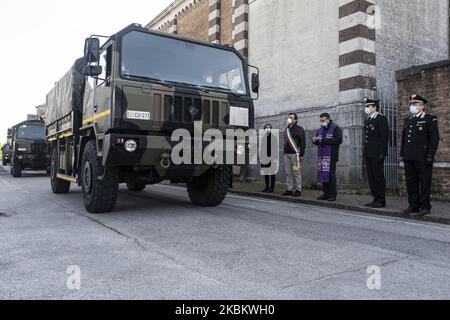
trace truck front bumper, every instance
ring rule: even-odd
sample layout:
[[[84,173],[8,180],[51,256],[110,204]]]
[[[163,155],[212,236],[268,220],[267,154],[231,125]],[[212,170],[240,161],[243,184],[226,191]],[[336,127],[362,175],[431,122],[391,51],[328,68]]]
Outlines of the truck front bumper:
[[[17,154],[15,155],[14,156],[14,165],[18,164],[24,169],[41,170],[48,169],[50,165],[50,159],[49,155],[45,154]]]

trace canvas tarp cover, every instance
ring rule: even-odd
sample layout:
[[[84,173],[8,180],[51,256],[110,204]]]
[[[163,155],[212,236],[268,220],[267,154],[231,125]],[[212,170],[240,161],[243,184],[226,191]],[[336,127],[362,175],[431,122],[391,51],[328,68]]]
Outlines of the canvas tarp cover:
[[[62,79],[57,82],[52,90],[47,94],[46,102],[45,121],[47,125],[51,124],[60,119],[68,115],[73,111],[80,111],[82,110],[85,80],[82,71],[84,64],[84,59],[80,57]]]

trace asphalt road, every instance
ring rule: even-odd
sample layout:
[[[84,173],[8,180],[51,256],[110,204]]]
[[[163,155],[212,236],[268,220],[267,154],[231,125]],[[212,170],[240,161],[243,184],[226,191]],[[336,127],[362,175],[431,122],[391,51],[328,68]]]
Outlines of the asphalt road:
[[[21,179],[14,179],[0,168],[0,299],[362,299],[450,299],[450,226],[403,220],[230,195],[221,207],[203,208],[192,206],[184,189],[170,186],[148,186],[145,192],[130,193],[122,186],[116,210],[111,214],[91,215],[84,211],[80,189],[74,186],[68,195],[52,195],[47,176],[27,173]],[[369,290],[367,283],[370,276],[367,272],[369,266],[379,266],[381,289]],[[67,285],[68,278],[76,275],[67,273],[69,266],[77,266],[82,275],[78,278],[81,289],[70,290]]]

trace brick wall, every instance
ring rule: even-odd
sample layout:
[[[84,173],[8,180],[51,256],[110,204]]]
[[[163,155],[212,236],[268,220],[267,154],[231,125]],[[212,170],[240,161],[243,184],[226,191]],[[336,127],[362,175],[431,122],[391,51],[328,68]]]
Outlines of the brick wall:
[[[192,7],[187,12],[183,14],[178,17],[178,34],[189,37],[208,42],[209,40],[208,32],[209,18],[209,5],[208,1],[200,1],[197,5]]]
[[[226,44],[233,45],[233,14],[235,10],[233,0],[178,0],[173,3],[169,7],[146,26],[149,29],[157,30],[162,32],[173,33],[203,41],[214,43]]]
[[[409,116],[409,107],[408,98],[411,94],[416,93],[425,97],[429,102],[426,109],[426,113],[432,113],[438,117],[440,134],[440,143],[436,158],[433,183],[433,194],[436,199],[450,200],[450,60],[439,62],[410,68],[398,71],[396,76],[398,85],[399,113],[399,133],[401,132],[403,124],[403,120]],[[400,179],[401,191],[405,194],[404,172],[400,169]],[[399,144],[400,144],[401,135],[399,134]]]

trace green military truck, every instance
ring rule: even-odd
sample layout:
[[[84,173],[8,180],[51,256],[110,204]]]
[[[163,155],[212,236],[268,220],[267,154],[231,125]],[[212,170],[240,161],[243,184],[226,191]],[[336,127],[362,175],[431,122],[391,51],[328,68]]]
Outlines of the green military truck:
[[[41,120],[36,119],[22,122],[8,129],[8,139],[10,142],[10,153],[11,175],[16,178],[21,177],[23,170],[45,170],[50,173],[50,157],[45,138],[45,123]]]
[[[254,110],[252,96],[258,93],[259,79],[257,71],[249,76],[249,67],[241,55],[233,47],[209,44],[165,33],[150,31],[134,23],[111,37],[92,36],[85,41],[84,57],[77,60],[69,71],[55,86],[47,96],[45,119],[46,123],[46,138],[51,150],[51,189],[55,194],[68,193],[72,182],[82,187],[83,199],[86,210],[91,213],[109,212],[114,209],[118,195],[118,185],[125,182],[129,191],[141,191],[148,185],[167,181],[186,184],[191,201],[199,206],[217,206],[224,200],[231,182],[231,167],[226,165],[186,164],[174,165],[170,155],[175,143],[170,140],[175,129],[184,129],[194,133],[194,122],[202,121],[203,132],[212,128],[220,130],[224,134],[227,129],[246,129],[254,127]]]

